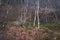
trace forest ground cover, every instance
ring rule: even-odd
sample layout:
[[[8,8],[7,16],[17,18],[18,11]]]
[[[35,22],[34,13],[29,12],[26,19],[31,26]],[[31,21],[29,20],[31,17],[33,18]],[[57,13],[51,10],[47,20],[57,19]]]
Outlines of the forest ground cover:
[[[45,24],[40,26],[40,28],[29,26],[29,28],[27,24],[26,27],[21,25],[20,26],[16,25],[12,25],[5,28],[3,29],[5,30],[1,30],[0,33],[0,40],[60,40],[60,24],[54,24],[56,23],[52,24]]]

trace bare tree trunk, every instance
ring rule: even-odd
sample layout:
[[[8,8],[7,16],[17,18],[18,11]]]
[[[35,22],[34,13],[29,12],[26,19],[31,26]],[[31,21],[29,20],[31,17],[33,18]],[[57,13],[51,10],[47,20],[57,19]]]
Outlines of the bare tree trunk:
[[[9,10],[13,7],[10,8],[8,4],[7,15],[7,22],[9,25],[8,15],[9,17]]]
[[[34,17],[35,15],[34,20],[33,26],[37,25],[35,24],[36,22],[36,11],[35,9],[35,13]]]
[[[21,14],[21,19],[20,17],[21,21],[21,25],[23,21],[22,18],[22,11]]]
[[[7,11],[7,25],[8,23],[8,18],[9,8]]]
[[[39,24],[40,26],[39,15],[39,0],[37,2],[37,15],[38,25],[38,29],[40,27]]]
[[[54,21],[59,23],[58,20],[56,13],[54,12],[54,17],[55,15]],[[54,6],[56,10],[55,11],[57,10],[56,7],[56,5],[54,5]]]
[[[27,9],[25,5],[24,14],[24,23],[23,24],[27,23],[26,22],[26,19]]]
[[[48,10],[49,12],[48,6],[49,8],[48,2],[50,5],[50,1],[49,0],[45,0],[47,1],[46,4],[45,10],[45,14],[46,24],[48,21],[48,19],[47,14],[49,13]]]
[[[39,0],[35,0],[37,1],[36,4],[37,6],[36,7],[35,14],[33,26],[37,25],[35,24],[37,19],[38,29],[40,26],[39,15]]]
[[[54,12],[55,17],[55,21],[58,22],[57,14],[55,13]]]
[[[25,9],[26,9],[25,12],[24,17],[25,17],[24,21],[26,24],[27,16],[26,18],[27,14],[28,10],[27,12],[28,8],[28,0],[26,0],[27,2]]]
[[[46,21],[47,24],[48,20],[48,15],[46,15],[52,11],[52,10],[49,9],[53,7],[52,6],[50,2],[50,0],[47,0],[45,10],[45,15],[46,19],[45,17]]]
[[[48,13],[47,9],[47,5],[46,4],[45,12],[45,16],[46,24],[48,20],[47,19],[47,13]]]

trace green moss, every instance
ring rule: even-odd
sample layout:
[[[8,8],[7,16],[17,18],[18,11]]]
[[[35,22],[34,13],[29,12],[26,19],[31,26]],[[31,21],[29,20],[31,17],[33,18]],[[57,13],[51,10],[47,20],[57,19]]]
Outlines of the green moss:
[[[54,23],[50,23],[42,25],[45,29],[46,28],[53,30],[60,30],[60,24]]]

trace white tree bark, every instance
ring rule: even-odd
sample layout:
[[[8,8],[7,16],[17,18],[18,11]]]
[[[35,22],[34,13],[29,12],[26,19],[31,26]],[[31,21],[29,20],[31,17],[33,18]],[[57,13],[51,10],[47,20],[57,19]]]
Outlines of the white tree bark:
[[[37,0],[37,15],[38,25],[38,29],[40,26],[39,15],[39,0]]]
[[[35,9],[35,13],[34,17],[35,15],[34,20],[33,26],[37,25],[35,24],[36,22],[36,11]]]
[[[27,19],[28,7],[28,0],[25,1],[27,1],[26,6],[25,18],[25,23]]]
[[[38,1],[36,3],[36,7],[35,14],[33,26],[37,25],[35,24],[37,19],[38,29],[40,26],[39,15],[39,0],[35,0]]]

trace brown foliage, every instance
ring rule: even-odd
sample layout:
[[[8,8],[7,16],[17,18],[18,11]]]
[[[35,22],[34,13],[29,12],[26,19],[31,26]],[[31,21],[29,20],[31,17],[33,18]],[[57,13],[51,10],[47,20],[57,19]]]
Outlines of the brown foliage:
[[[9,27],[8,30],[6,33],[7,34],[7,38],[8,40],[55,40],[55,38],[56,38],[56,40],[57,40],[58,36],[57,34],[53,34],[53,32],[51,30],[48,30],[48,29],[42,29],[42,28],[39,28],[39,29],[38,28],[29,28],[28,31],[26,31],[26,28],[22,27],[19,28],[19,27]],[[56,38],[57,37],[57,38]]]

